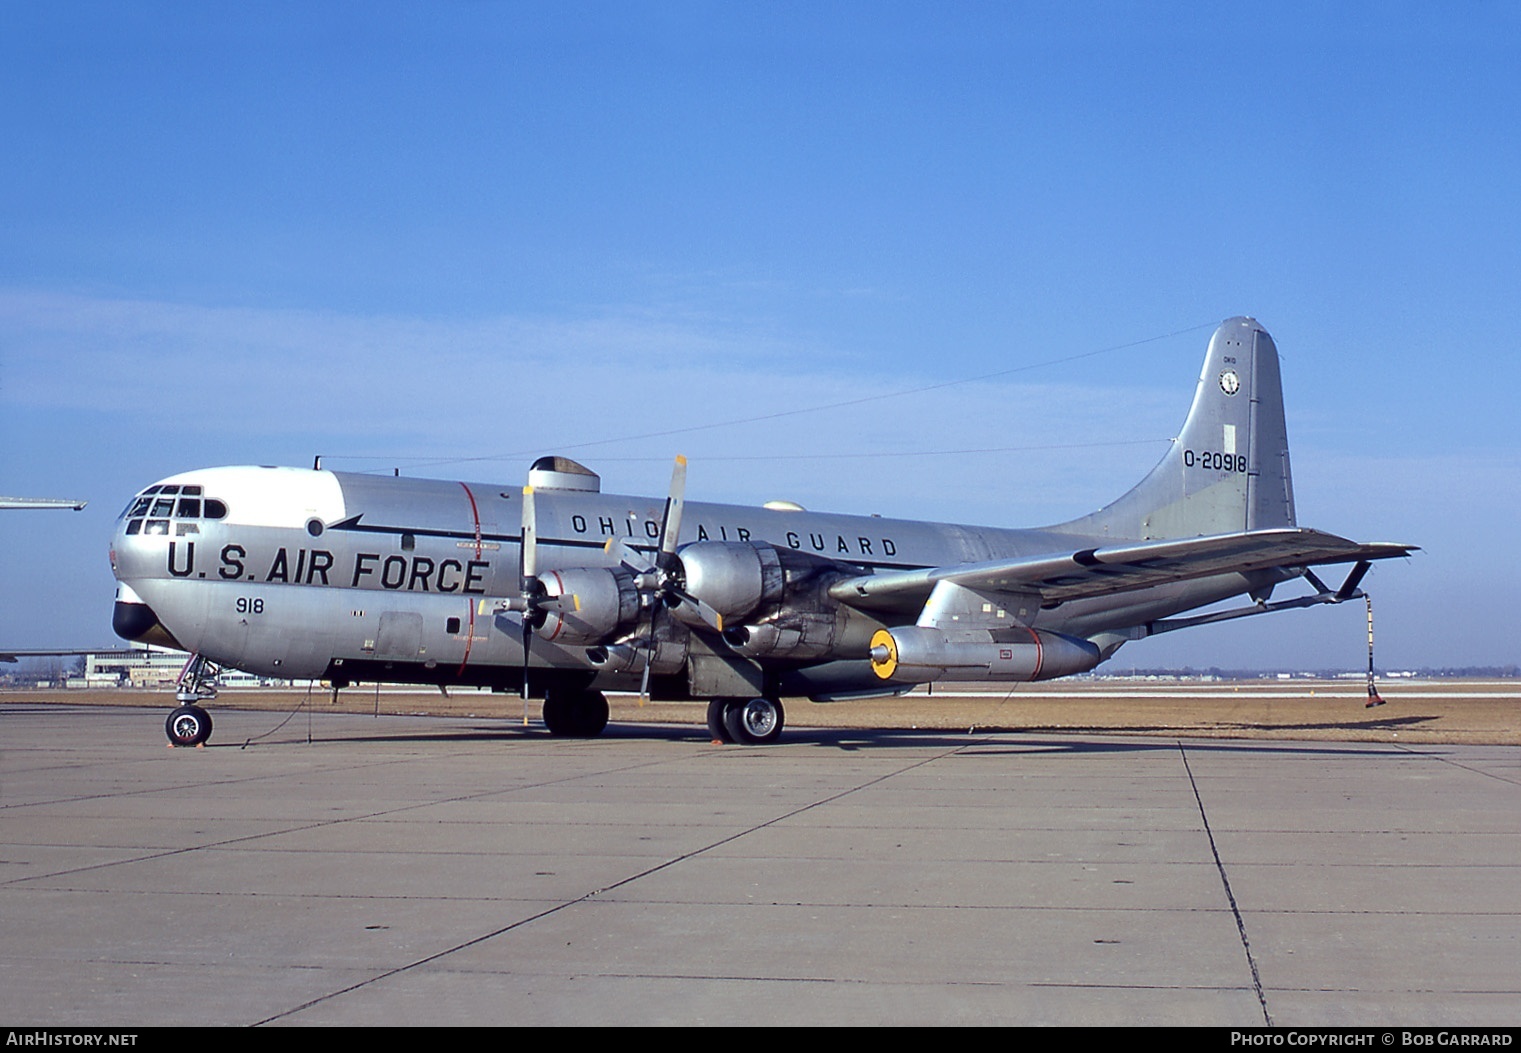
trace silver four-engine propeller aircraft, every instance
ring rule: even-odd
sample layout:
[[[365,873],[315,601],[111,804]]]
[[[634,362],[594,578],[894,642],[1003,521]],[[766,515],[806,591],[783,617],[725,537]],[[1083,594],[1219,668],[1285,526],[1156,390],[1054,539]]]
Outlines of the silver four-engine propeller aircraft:
[[[185,472],[148,487],[130,501],[116,528],[111,559],[119,583],[112,626],[125,639],[162,644],[192,653],[166,728],[173,744],[204,743],[212,723],[199,703],[213,696],[218,666],[279,678],[323,678],[338,688],[365,681],[486,687],[543,699],[543,721],[554,735],[594,736],[607,724],[606,690],[640,690],[659,700],[706,699],[712,735],[747,745],[774,741],[783,729],[783,697],[830,701],[894,694],[931,681],[1010,682],[1041,680],[1092,670],[1128,641],[1191,625],[1354,598],[1371,561],[1409,554],[1413,545],[1356,542],[1296,525],[1278,359],[1273,340],[1254,320],[1238,316],[1215,330],[1183,431],[1158,465],[1131,491],[1097,512],[1055,526],[1018,530],[812,513],[787,504],[754,507],[684,503],[685,462],[681,458],[665,500],[603,494],[596,474],[564,457],[535,461],[526,488],[288,468],[224,467]],[[1312,594],[1272,602],[1274,587],[1300,577]],[[1351,564],[1338,589],[1322,583],[1313,566]],[[1231,610],[1176,617],[1239,595],[1251,601]]]

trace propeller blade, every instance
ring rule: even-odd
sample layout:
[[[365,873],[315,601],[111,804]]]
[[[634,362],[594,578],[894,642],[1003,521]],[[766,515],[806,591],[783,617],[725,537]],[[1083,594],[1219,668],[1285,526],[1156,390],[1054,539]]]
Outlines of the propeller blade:
[[[685,591],[669,585],[666,590],[673,596],[684,603],[691,605],[706,624],[717,631],[722,632],[724,628],[723,618],[720,612],[704,601]]]
[[[529,660],[531,640],[533,635],[531,623],[527,612],[523,614],[522,631],[523,663],[521,673],[521,698],[526,703],[529,698]]]
[[[522,493],[522,501],[520,547],[520,585],[526,595],[530,590],[529,580],[537,576],[537,541],[536,506],[533,486],[524,486]]]
[[[522,499],[520,543],[520,588],[522,608],[522,638],[523,660],[521,682],[521,696],[526,706],[529,695],[529,675],[531,640],[533,635],[532,614],[536,598],[541,588],[537,578],[537,539],[536,506],[533,487],[528,485],[523,488]]]
[[[604,544],[604,551],[610,555],[615,555],[623,566],[631,572],[637,575],[650,575],[655,573],[656,568],[642,557],[639,551],[622,539],[611,536]]]
[[[655,638],[658,614],[661,605],[657,603],[651,606],[649,631],[646,641],[646,653],[644,666],[642,671],[638,705],[642,708],[649,700],[648,688],[651,668],[654,660],[656,643]]]
[[[656,565],[663,571],[669,571],[675,554],[680,530],[686,481],[687,461],[683,455],[678,455],[675,460],[669,493],[662,521],[659,552]]]

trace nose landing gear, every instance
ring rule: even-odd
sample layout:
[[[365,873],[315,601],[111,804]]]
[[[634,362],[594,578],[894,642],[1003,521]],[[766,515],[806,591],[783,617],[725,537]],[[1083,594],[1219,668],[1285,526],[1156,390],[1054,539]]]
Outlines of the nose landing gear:
[[[181,704],[167,718],[165,727],[170,746],[183,747],[200,746],[208,740],[212,731],[212,721],[208,712],[197,703],[215,698],[217,694],[216,682],[220,674],[220,668],[199,654],[193,654],[181,672],[176,688],[176,701]]]
[[[193,705],[186,705],[175,709],[166,720],[166,734],[171,745],[187,747],[200,746],[209,738],[212,730],[212,723],[209,713],[201,707]]]

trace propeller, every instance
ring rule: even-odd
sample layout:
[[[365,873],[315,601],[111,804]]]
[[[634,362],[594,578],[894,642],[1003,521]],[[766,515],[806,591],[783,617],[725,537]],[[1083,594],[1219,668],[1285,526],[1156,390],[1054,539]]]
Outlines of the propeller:
[[[645,659],[640,689],[641,703],[647,699],[650,669],[654,662],[661,609],[687,603],[712,630],[723,631],[723,617],[717,610],[685,589],[682,565],[677,553],[684,502],[687,462],[684,456],[677,456],[663,514],[653,561],[622,539],[609,538],[604,548],[631,574],[642,605],[650,610],[648,626],[643,636]],[[546,611],[579,611],[580,599],[574,594],[551,595],[538,571],[535,487],[527,485],[522,492],[518,595],[499,601],[497,610],[517,612],[522,616],[522,696],[526,704],[529,694],[528,678],[532,637],[544,624]],[[555,591],[564,592],[564,582]]]
[[[521,696],[526,704],[529,697],[528,679],[531,644],[535,629],[543,624],[543,613],[549,610],[578,609],[578,599],[573,595],[549,596],[537,570],[537,531],[535,492],[532,484],[523,487],[519,553],[519,594],[500,603],[497,609],[521,613],[523,661],[521,683]]]
[[[706,624],[720,633],[724,627],[721,613],[704,601],[687,591],[684,585],[681,562],[676,552],[683,509],[687,461],[684,456],[678,456],[673,471],[670,493],[667,498],[653,564],[623,539],[609,538],[604,547],[605,551],[616,554],[621,564],[633,574],[642,593],[651,597],[651,605],[660,600],[668,608],[681,603],[689,604]]]
[[[679,455],[675,458],[670,487],[663,512],[658,544],[652,564],[623,539],[609,538],[604,551],[616,554],[621,564],[634,575],[641,595],[646,597],[650,612],[649,626],[645,637],[646,657],[641,677],[640,698],[642,704],[647,700],[650,670],[655,658],[657,621],[661,610],[682,603],[690,604],[706,624],[721,633],[723,626],[722,616],[717,610],[685,590],[680,560],[676,553],[684,504],[687,467],[686,457]]]

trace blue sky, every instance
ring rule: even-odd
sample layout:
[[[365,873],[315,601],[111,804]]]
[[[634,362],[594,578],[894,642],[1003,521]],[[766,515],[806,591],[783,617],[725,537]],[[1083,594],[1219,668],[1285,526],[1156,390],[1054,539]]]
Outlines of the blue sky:
[[[0,643],[19,647],[110,642],[110,521],[135,489],[183,468],[226,463],[311,464],[514,481],[536,453],[566,449],[601,472],[607,490],[662,491],[674,452],[691,457],[690,497],[751,503],[784,496],[817,508],[1006,525],[1038,525],[1090,511],[1140,478],[1180,426],[1212,324],[1251,313],[1275,334],[1283,359],[1300,522],[1362,539],[1413,541],[1427,551],[1369,576],[1380,619],[1380,661],[1393,666],[1515,663],[1516,526],[1521,463],[1510,412],[1521,368],[1506,332],[1521,279],[1517,177],[1521,167],[1521,17],[1507,4],[836,3],[62,4],[0,6],[0,493],[89,497],[87,511],[0,516]],[[1126,648],[1132,664],[1358,666],[1362,615],[1350,605],[1186,633]],[[992,378],[837,409],[740,424],[737,420],[1000,373]]]

